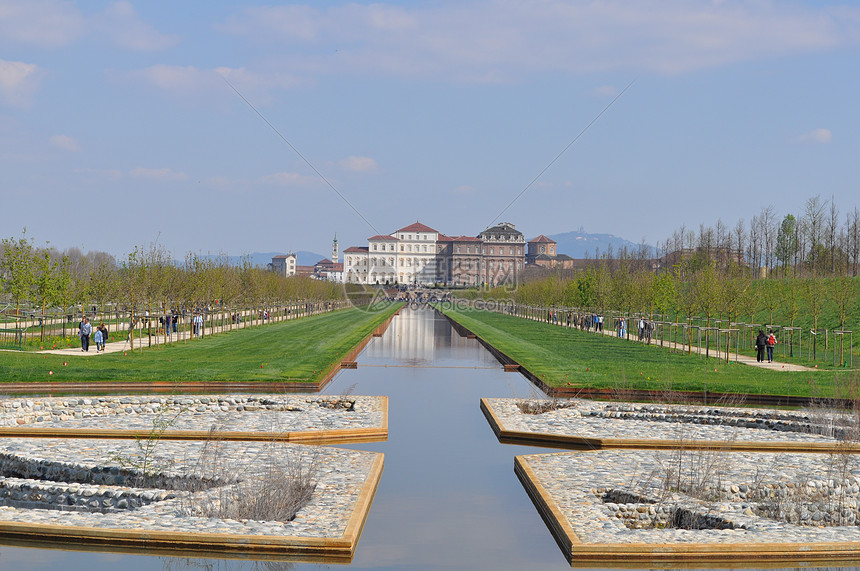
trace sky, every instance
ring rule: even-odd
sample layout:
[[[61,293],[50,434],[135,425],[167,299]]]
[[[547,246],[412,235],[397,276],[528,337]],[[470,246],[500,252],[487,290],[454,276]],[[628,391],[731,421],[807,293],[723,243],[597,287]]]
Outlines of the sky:
[[[798,216],[813,195],[836,202],[842,214],[860,205],[860,5],[852,2],[740,0],[470,1],[260,3],[232,2],[0,0],[0,238],[27,234],[37,245],[107,251],[122,260],[134,247],[157,243],[181,259],[186,252],[232,254],[309,250],[328,254],[335,233],[342,249],[419,221],[449,235],[474,235],[498,221],[511,222],[529,238],[579,229],[657,244],[678,228],[750,219],[766,206]]]

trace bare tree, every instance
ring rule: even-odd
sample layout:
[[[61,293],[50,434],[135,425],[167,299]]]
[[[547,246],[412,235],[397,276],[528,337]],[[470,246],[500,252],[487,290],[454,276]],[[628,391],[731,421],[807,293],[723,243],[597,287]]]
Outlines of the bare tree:
[[[764,265],[768,276],[774,264],[775,240],[777,232],[776,215],[774,205],[770,205],[762,208],[758,216],[759,230],[759,236],[761,240],[761,252],[763,256]]]
[[[847,215],[846,224],[846,252],[850,266],[850,272],[852,276],[858,276],[858,266],[860,266],[860,210],[855,206],[854,210]]]
[[[819,269],[820,250],[824,233],[825,219],[825,214],[827,202],[822,200],[819,194],[807,200],[803,220],[803,228],[806,241],[806,248],[808,252],[808,264],[814,275]]]
[[[832,196],[829,202],[830,206],[829,212],[829,216],[826,221],[826,247],[829,253],[830,271],[830,275],[835,275],[836,271],[837,234],[839,229],[839,211]]]

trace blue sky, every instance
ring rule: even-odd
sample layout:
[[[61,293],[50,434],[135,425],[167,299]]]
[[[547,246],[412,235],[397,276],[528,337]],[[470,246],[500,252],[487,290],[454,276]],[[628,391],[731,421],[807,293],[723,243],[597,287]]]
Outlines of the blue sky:
[[[327,253],[335,231],[343,248],[419,220],[447,234],[480,233],[631,81],[634,85],[502,215],[530,237],[578,229],[658,243],[683,224],[693,228],[721,220],[731,226],[773,204],[778,216],[801,213],[810,196],[832,197],[843,213],[859,205],[860,157],[860,6],[850,2],[646,0],[587,2],[528,1],[332,2],[261,4],[249,2],[63,2],[51,0],[0,1],[0,236],[18,236],[23,226],[37,244],[105,250],[121,258],[135,246],[157,241],[176,254],[305,250]],[[307,161],[303,160],[229,87],[228,80]]]

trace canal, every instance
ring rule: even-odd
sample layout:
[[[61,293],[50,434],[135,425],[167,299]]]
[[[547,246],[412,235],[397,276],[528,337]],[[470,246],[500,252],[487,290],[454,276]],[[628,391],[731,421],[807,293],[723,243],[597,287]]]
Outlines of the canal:
[[[445,319],[426,308],[404,308],[383,336],[373,339],[358,358],[359,369],[342,371],[323,391],[330,394],[385,395],[389,397],[389,439],[384,442],[351,445],[355,448],[385,453],[385,469],[350,568],[360,569],[567,569],[571,568],[513,472],[514,455],[543,452],[538,448],[500,444],[479,409],[480,397],[518,397],[543,396],[521,374],[504,372],[499,362],[475,340],[458,336]],[[1,546],[0,569],[85,569],[89,571],[206,570],[329,569],[343,566],[300,562],[280,563],[83,552]]]

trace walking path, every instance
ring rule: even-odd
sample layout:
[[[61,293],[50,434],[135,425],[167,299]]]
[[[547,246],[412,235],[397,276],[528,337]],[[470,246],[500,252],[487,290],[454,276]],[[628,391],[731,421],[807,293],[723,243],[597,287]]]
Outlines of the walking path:
[[[138,350],[167,343],[184,342],[195,338],[190,328],[166,335],[162,332],[157,334],[147,335],[144,328],[135,329],[134,348],[128,338],[128,322],[121,322],[115,330],[109,332],[109,338],[122,339],[107,342],[103,351],[97,352],[91,335],[89,352],[76,347],[35,351],[35,353],[88,357],[108,353]],[[207,325],[201,338],[211,335],[229,331],[239,330],[250,327],[296,319],[318,314],[334,311],[336,309],[322,309],[301,313],[273,316],[263,320],[258,318],[251,310],[242,311],[242,322],[236,323],[229,322],[229,317],[224,319],[228,324],[221,326]],[[157,321],[157,317],[151,317],[155,324],[154,330],[158,332],[160,325]],[[209,317],[209,322],[220,320],[220,316]]]

